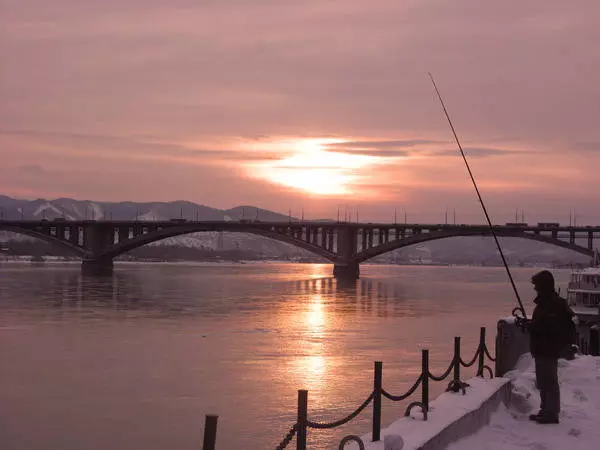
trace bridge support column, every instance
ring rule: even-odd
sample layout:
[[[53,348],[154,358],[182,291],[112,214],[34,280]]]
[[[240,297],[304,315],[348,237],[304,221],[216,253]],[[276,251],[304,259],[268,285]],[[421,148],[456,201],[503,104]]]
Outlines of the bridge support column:
[[[86,275],[108,275],[112,274],[113,270],[113,260],[109,258],[105,258],[103,259],[83,259],[81,269],[82,267],[82,273]]]
[[[357,239],[358,229],[353,227],[347,227],[341,228],[341,227],[336,230],[337,248],[338,259],[334,262],[334,269],[333,273],[336,278],[353,279],[359,278],[359,263],[354,259],[357,252]]]
[[[333,274],[335,278],[346,280],[355,280],[359,278],[360,274],[359,262],[351,261],[346,263],[335,263],[334,265]]]
[[[113,225],[104,223],[89,223],[84,225],[84,241],[87,253],[82,262],[82,274],[98,275],[111,274],[113,267],[113,261],[111,257],[101,256],[108,248],[114,244],[115,232],[115,228]]]

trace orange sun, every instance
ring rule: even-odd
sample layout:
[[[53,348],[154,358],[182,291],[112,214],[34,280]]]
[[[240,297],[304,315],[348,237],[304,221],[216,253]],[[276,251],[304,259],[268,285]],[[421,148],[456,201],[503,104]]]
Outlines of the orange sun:
[[[248,167],[252,176],[268,180],[275,183],[317,195],[342,195],[352,192],[352,187],[359,179],[358,171],[377,163],[378,158],[366,155],[357,155],[340,152],[327,151],[326,144],[341,143],[345,140],[335,139],[297,139],[289,140],[273,141],[262,145],[262,150],[270,150],[287,155],[277,160],[269,160],[254,164],[249,164]]]

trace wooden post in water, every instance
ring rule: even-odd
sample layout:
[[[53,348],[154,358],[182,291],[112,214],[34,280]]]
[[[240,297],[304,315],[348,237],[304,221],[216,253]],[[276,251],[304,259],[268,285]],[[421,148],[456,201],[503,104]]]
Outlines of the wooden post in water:
[[[297,425],[298,427],[296,439],[297,445],[297,450],[307,450],[307,421],[308,399],[308,390],[298,390],[298,397],[297,420]]]
[[[204,440],[202,450],[215,450],[216,446],[216,439],[217,427],[218,415],[205,415]]]

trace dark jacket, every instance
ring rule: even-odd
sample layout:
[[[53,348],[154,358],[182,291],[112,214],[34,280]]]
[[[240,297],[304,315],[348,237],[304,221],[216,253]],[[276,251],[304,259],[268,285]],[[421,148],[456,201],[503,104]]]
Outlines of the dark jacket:
[[[533,357],[541,357],[558,358],[565,354],[565,348],[569,346],[572,342],[572,321],[573,313],[569,307],[565,299],[561,298],[554,290],[540,293],[534,301],[536,305],[529,325],[530,339],[530,350]]]

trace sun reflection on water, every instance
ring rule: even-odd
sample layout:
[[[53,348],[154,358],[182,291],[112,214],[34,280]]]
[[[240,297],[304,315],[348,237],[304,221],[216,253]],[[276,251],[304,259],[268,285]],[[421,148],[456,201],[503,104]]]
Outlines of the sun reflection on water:
[[[310,380],[317,380],[319,385],[324,374],[325,374],[326,368],[326,359],[321,355],[313,355],[305,358],[302,365],[307,369],[307,371],[311,376]]]
[[[309,308],[305,315],[306,327],[309,333],[314,336],[317,335],[322,338],[323,331],[326,321],[326,315],[321,294],[311,294],[310,299]]]
[[[297,386],[311,390],[322,390],[326,385],[328,364],[326,352],[326,337],[328,325],[328,315],[325,301],[322,295],[317,292],[309,294],[298,317],[296,324],[298,331],[297,353],[292,362],[292,371],[295,375]]]

